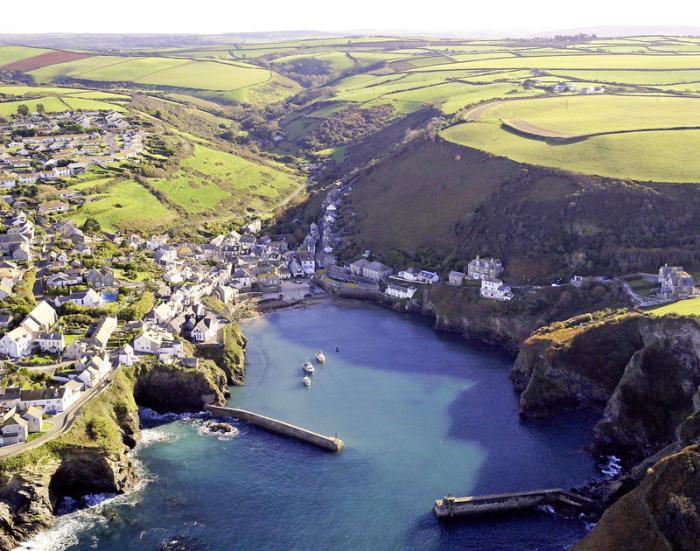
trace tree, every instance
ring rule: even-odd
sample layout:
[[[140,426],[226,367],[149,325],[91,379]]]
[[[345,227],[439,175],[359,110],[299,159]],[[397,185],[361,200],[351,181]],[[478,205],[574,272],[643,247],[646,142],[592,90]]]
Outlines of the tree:
[[[19,116],[25,117],[29,115],[29,108],[24,104],[20,104],[17,109],[17,112]]]
[[[91,234],[95,234],[101,231],[101,226],[99,221],[92,217],[88,217],[83,224],[81,229],[86,233]]]
[[[38,114],[43,115],[45,112],[45,108],[43,104],[42,103],[38,103],[36,106],[36,110]]]

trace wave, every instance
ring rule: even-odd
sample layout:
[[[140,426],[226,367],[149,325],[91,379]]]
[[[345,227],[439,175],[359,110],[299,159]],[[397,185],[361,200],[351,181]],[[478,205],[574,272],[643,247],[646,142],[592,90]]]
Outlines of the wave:
[[[149,408],[143,407],[139,407],[139,417],[142,427],[151,428],[155,426],[169,423],[180,420],[207,419],[212,417],[211,413],[204,411],[193,413],[172,413],[174,412],[159,413]]]
[[[623,469],[621,461],[618,457],[614,455],[606,456],[606,462],[599,468],[606,479],[613,479],[620,475]]]
[[[139,458],[138,454],[139,450],[157,442],[166,442],[174,439],[174,434],[160,428],[142,429],[141,439],[134,450],[133,458],[133,464],[137,474],[137,481],[133,489],[123,494],[100,493],[87,495],[80,498],[65,498],[58,508],[56,521],[53,527],[33,537],[16,548],[16,551],[63,551],[80,543],[79,536],[86,531],[102,525],[106,527],[109,522],[106,514],[108,508],[115,506],[135,506],[140,502],[142,490],[157,477],[149,472]],[[97,547],[100,542],[94,541],[93,546]]]
[[[134,488],[128,492],[120,495],[105,493],[87,495],[80,498],[65,498],[58,508],[56,521],[53,527],[35,536],[17,547],[15,551],[63,551],[80,543],[80,535],[87,531],[100,526],[108,527],[108,509],[114,506],[136,506],[140,501],[142,492],[150,482],[157,479],[156,475],[148,471],[139,456],[140,450],[157,443],[171,442],[178,438],[177,433],[162,426],[177,421],[188,421],[198,434],[205,436],[214,436],[223,441],[231,440],[240,435],[239,430],[228,422],[231,430],[224,432],[213,427],[212,415],[208,412],[188,413],[167,413],[161,414],[147,408],[139,408],[139,416],[142,424],[141,437],[133,452],[132,459],[137,476]],[[95,548],[99,547],[99,541],[96,536],[91,546]]]

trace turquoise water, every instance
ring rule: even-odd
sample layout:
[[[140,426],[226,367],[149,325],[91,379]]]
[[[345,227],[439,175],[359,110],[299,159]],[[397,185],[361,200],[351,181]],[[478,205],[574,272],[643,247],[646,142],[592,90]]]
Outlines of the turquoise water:
[[[582,449],[592,438],[588,419],[570,418],[527,424],[518,419],[516,398],[507,377],[511,361],[491,348],[467,345],[457,338],[437,333],[422,321],[366,305],[325,305],[303,310],[280,311],[244,324],[248,340],[248,385],[233,391],[230,404],[278,417],[330,435],[337,432],[346,442],[345,452],[335,455],[240,424],[240,436],[226,442],[198,431],[198,422],[179,421],[145,432],[149,440],[157,433],[161,439],[139,449],[138,456],[153,480],[136,495],[106,503],[79,532],[70,549],[159,549],[163,542],[178,540],[184,549],[562,549],[586,534],[583,522],[537,513],[478,519],[466,523],[441,525],[429,514],[434,499],[449,493],[463,495],[575,485],[597,475],[593,461]],[[311,389],[302,387],[302,362],[322,348],[328,359],[325,366],[317,366]],[[64,527],[86,513],[64,520]]]

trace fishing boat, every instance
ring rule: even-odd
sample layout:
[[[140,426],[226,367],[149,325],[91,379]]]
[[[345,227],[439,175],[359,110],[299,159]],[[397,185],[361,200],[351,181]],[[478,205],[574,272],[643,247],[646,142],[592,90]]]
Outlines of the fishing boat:
[[[314,366],[307,360],[304,364],[303,368],[306,373],[309,374],[313,374],[315,370]]]
[[[318,351],[315,356],[317,361],[321,364],[324,364],[326,360],[326,358],[322,351]]]
[[[306,387],[310,387],[311,383],[311,381],[310,377],[306,376],[303,379],[303,385]]]

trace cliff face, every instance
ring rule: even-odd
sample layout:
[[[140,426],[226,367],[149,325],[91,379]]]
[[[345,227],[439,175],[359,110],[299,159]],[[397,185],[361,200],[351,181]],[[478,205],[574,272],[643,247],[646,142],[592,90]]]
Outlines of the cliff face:
[[[627,304],[627,298],[617,283],[588,284],[579,289],[571,286],[545,287],[518,292],[518,299],[510,302],[500,302],[479,297],[479,287],[422,286],[414,301],[397,306],[410,311],[417,311],[424,315],[435,318],[435,329],[458,333],[468,338],[495,344],[514,354],[533,331],[549,323],[609,305],[620,306]]]
[[[129,490],[136,480],[136,472],[128,451],[139,438],[137,407],[133,399],[133,380],[125,372],[119,372],[110,387],[87,404],[69,430],[63,435],[39,447],[14,457],[0,461],[0,550],[14,549],[20,542],[53,524],[55,511],[63,498],[103,492],[120,493]]]
[[[595,319],[577,318],[539,331],[525,342],[513,367],[512,379],[521,392],[520,409],[522,416],[531,417],[552,415],[564,408],[598,404],[606,407],[595,429],[595,444],[600,451],[617,454],[634,461],[648,457],[668,445],[690,441],[698,434],[700,423],[695,415],[700,408],[700,323],[690,318],[653,317],[639,314],[613,314]]]
[[[202,411],[205,405],[223,405],[225,401],[225,394],[227,387],[227,378],[224,372],[210,360],[201,360],[196,368],[186,368],[174,365],[166,365],[155,362],[144,362],[135,366],[136,380],[134,395],[138,404],[160,412]]]
[[[697,445],[684,449],[659,461],[649,470],[639,486],[621,498],[605,512],[599,522],[586,538],[573,547],[573,551],[594,551],[623,549],[631,551],[664,550],[691,551],[700,549],[700,450]]]

